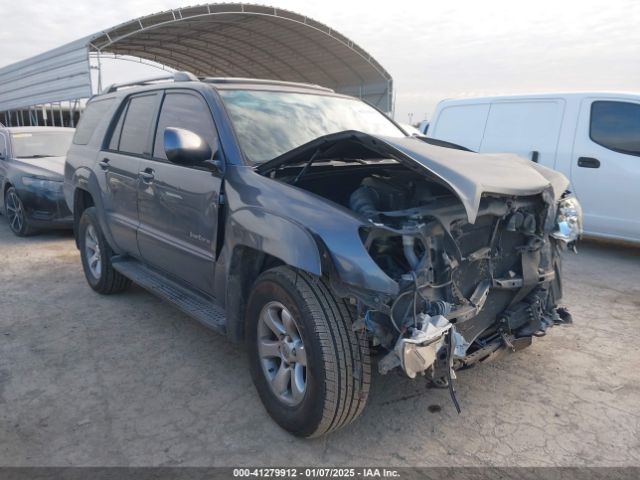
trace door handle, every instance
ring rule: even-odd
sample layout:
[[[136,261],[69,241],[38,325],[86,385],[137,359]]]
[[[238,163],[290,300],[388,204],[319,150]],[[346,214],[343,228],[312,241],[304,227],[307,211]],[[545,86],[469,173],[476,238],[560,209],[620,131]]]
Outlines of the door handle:
[[[580,157],[578,160],[578,165],[579,167],[588,168],[599,168],[600,166],[600,161],[597,159],[589,157]]]
[[[108,170],[109,168],[109,161],[111,161],[107,158],[104,158],[103,160],[99,162],[99,165],[102,170]]]
[[[148,168],[143,171],[139,172],[139,177],[145,182],[150,183],[155,178],[154,175],[154,170],[150,168]]]

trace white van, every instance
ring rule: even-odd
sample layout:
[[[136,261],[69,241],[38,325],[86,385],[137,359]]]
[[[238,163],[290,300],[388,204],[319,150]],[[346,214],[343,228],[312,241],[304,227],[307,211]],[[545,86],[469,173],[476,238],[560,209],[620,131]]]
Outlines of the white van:
[[[640,93],[590,93],[544,94],[446,100],[439,102],[429,127],[428,136],[458,144],[478,152],[512,152],[562,172],[568,177],[584,211],[585,235],[640,242]]]

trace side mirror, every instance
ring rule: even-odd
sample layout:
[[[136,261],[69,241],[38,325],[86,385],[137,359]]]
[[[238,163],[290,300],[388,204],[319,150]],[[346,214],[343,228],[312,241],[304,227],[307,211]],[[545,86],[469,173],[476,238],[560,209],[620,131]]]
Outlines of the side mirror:
[[[209,144],[202,138],[194,132],[185,129],[170,127],[164,129],[164,135],[163,139],[165,152],[168,160],[173,163],[183,165],[197,165],[212,160],[214,152]]]

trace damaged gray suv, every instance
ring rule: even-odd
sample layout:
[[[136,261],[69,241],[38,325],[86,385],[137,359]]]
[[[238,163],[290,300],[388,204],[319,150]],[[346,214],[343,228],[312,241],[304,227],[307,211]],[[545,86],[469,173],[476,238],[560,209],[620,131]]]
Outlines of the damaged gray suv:
[[[252,378],[267,411],[280,426],[296,435],[310,437],[329,433],[353,421],[364,410],[372,375],[372,356],[380,373],[400,371],[412,378],[423,375],[432,385],[449,388],[455,403],[452,372],[527,346],[552,325],[571,321],[567,311],[557,306],[562,295],[560,253],[575,242],[581,232],[581,211],[563,175],[513,155],[480,155],[444,142],[409,136],[389,118],[363,102],[317,86],[249,79],[199,79],[182,71],[171,81],[114,86],[89,101],[68,155],[65,172],[65,198],[74,215],[76,238],[88,284],[99,294],[119,293],[133,281],[235,341],[246,341]]]

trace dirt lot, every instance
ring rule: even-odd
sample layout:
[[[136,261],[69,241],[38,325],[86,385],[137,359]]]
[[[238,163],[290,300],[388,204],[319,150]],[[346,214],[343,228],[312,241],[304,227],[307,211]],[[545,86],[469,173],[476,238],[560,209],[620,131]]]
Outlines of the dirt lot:
[[[397,375],[375,376],[368,408],[354,425],[325,438],[310,441],[298,440],[278,428],[266,414],[254,390],[243,350],[138,288],[110,298],[97,295],[86,285],[72,238],[69,234],[47,234],[23,240],[13,236],[0,216],[0,465],[137,465],[196,465],[200,466],[283,465],[503,465],[540,466],[563,465],[640,465],[640,260],[640,250],[592,244],[582,245],[579,256],[567,255],[564,299],[576,319],[573,327],[557,327],[530,348],[495,363],[460,372],[457,387],[463,414],[457,416],[445,390],[427,390],[423,381],[412,381]]]

